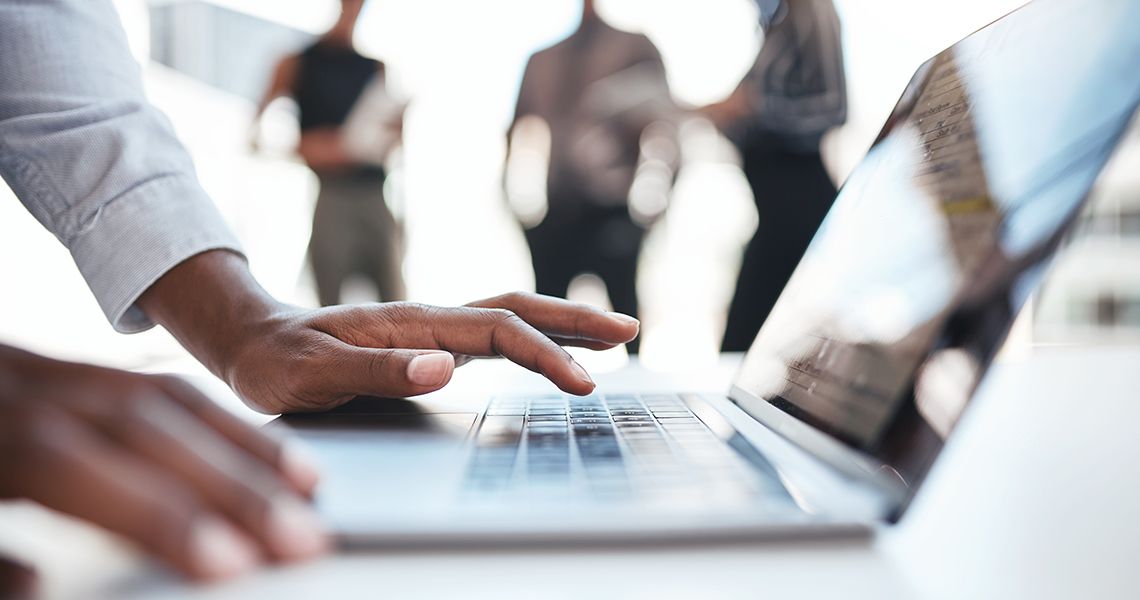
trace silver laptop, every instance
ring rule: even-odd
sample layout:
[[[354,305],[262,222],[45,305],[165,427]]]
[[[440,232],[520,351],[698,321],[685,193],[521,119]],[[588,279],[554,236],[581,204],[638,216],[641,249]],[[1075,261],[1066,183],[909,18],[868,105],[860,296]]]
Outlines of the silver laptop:
[[[997,349],[1137,110],[1140,92],[1140,4],[1132,0],[1037,0],[933,57],[918,69],[868,154],[848,180],[779,301],[748,353],[727,397],[673,393],[597,393],[583,398],[548,392],[473,398],[466,411],[436,410],[430,402],[361,398],[329,413],[283,419],[317,452],[326,474],[315,501],[343,544],[647,541],[863,533],[902,516],[972,396]]]

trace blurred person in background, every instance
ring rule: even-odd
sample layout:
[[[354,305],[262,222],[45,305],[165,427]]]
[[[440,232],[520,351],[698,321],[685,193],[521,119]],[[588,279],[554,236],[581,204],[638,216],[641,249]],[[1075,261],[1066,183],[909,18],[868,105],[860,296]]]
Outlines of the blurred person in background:
[[[593,0],[584,0],[581,24],[568,38],[533,55],[526,64],[509,139],[524,119],[537,116],[549,129],[550,141],[546,188],[547,209],[542,221],[524,232],[532,255],[537,293],[565,298],[572,279],[583,273],[597,274],[605,284],[613,309],[626,314],[638,315],[637,270],[642,242],[648,225],[664,210],[679,158],[672,119],[673,105],[661,56],[647,36],[613,29],[596,13]],[[626,347],[632,354],[638,351],[636,339]]]
[[[265,291],[252,275],[239,243],[198,181],[193,164],[164,115],[146,101],[142,79],[110,0],[0,0],[0,56],[16,58],[0,61],[0,175],[33,216],[65,245],[112,326],[123,334],[161,325],[252,409],[269,414],[326,410],[359,396],[406,397],[437,390],[449,382],[457,365],[473,356],[501,355],[547,377],[566,393],[587,394],[595,387],[587,372],[560,346],[573,344],[602,350],[633,339],[639,326],[635,319],[558,299],[517,292],[451,309],[400,302],[308,309],[283,304]],[[318,470],[301,453],[221,408],[184,380],[57,360],[0,344],[0,499],[25,498],[117,532],[192,578],[215,579],[239,574],[261,564],[310,558],[329,547],[308,499],[317,484]],[[37,294],[34,282],[10,284],[13,293]],[[10,561],[0,560],[0,584],[10,583]]]
[[[284,96],[292,98],[298,107],[301,133],[299,154],[318,177],[319,189],[309,247],[309,255],[315,278],[319,301],[323,307],[340,304],[342,284],[352,275],[362,275],[376,286],[380,299],[386,301],[403,300],[406,296],[402,267],[404,250],[403,229],[391,212],[384,198],[385,169],[380,165],[381,156],[371,162],[363,161],[348,149],[343,127],[367,87],[384,84],[385,70],[383,63],[361,55],[354,47],[353,34],[365,0],[341,0],[341,12],[335,24],[316,41],[297,54],[284,57],[276,67],[269,87],[258,107],[255,122],[274,99]]]
[[[847,110],[845,78],[839,20],[831,0],[757,0],[765,39],[753,67],[727,99],[703,110],[739,149],[745,175],[753,192],[760,224],[746,247],[723,338],[721,351],[745,351],[751,345],[835,198],[837,190],[821,159],[820,142],[825,133],[846,121]]]

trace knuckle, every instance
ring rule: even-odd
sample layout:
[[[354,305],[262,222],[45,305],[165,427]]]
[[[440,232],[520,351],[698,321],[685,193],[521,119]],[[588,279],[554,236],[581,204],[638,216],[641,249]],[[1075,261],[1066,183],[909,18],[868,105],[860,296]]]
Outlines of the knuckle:
[[[392,311],[397,315],[406,319],[415,319],[422,318],[430,312],[430,307],[422,303],[403,301],[390,304]]]
[[[530,299],[532,295],[526,292],[518,291],[511,291],[500,296],[496,299],[502,304],[510,306],[516,306]]]
[[[418,304],[418,316],[422,321],[424,325],[434,322],[443,320],[451,309],[447,309],[442,307],[432,305]]]
[[[486,310],[490,319],[500,324],[504,324],[518,319],[517,314],[512,310],[504,308],[491,308]]]
[[[399,338],[402,332],[406,332],[409,327],[418,327],[430,320],[436,308],[416,302],[400,301],[380,304],[380,310],[372,312],[372,317],[369,322],[374,326],[371,331],[372,335],[381,341],[383,345],[390,346]]]
[[[577,337],[582,337],[586,335],[589,319],[593,316],[593,312],[579,312],[574,315],[572,326],[573,331],[571,332]]]

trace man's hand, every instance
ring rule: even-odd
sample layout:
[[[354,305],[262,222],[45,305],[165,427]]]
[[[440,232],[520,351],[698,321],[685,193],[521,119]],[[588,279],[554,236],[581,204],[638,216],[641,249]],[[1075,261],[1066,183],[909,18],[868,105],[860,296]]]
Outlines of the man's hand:
[[[269,413],[324,410],[344,403],[356,395],[413,396],[441,388],[450,380],[455,366],[474,356],[502,356],[545,376],[566,392],[583,395],[595,389],[592,380],[561,346],[571,345],[603,350],[635,338],[640,324],[630,317],[563,300],[516,292],[454,309],[407,303],[382,303],[308,310],[278,304],[256,284],[240,256],[220,251],[198,255],[167,273],[139,300],[146,312],[169,330],[212,371],[227,382],[254,409]]]
[[[199,579],[218,579],[243,572],[262,562],[301,559],[323,552],[327,542],[305,499],[317,483],[317,469],[302,455],[226,412],[182,380],[56,361],[0,345],[0,498],[24,497],[124,535],[186,574]]]
[[[359,395],[406,397],[434,391],[449,383],[455,366],[472,357],[500,355],[545,376],[566,392],[585,395],[594,389],[593,381],[559,344],[605,349],[635,337],[639,325],[632,318],[552,298],[517,292],[455,309],[400,302],[289,311],[265,321],[228,366],[227,381],[253,408],[272,413],[328,409]]]

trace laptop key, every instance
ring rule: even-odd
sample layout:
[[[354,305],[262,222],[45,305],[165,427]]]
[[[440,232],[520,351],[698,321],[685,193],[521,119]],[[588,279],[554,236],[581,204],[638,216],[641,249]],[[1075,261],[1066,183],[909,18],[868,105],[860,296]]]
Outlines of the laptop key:
[[[564,415],[555,415],[527,415],[527,423],[563,423],[567,422],[567,417]]]
[[[612,424],[607,423],[605,424],[573,424],[572,429],[575,435],[579,437],[590,436],[604,436],[613,437],[615,434],[615,430]]]
[[[609,415],[606,413],[571,413],[569,416],[571,420],[576,421],[584,419],[600,419],[607,422],[609,421]]]
[[[607,425],[611,423],[611,421],[608,417],[604,418],[590,417],[571,417],[571,423],[577,425],[601,425],[605,424]]]

